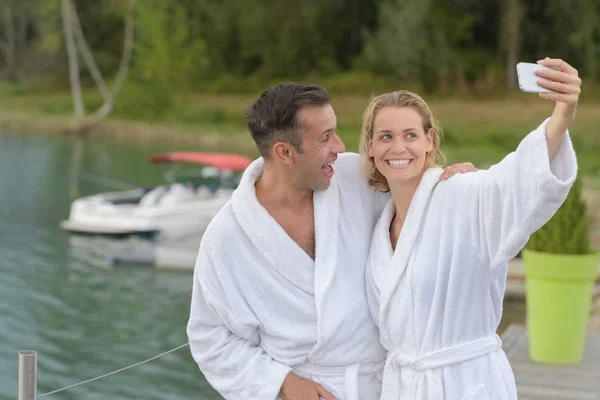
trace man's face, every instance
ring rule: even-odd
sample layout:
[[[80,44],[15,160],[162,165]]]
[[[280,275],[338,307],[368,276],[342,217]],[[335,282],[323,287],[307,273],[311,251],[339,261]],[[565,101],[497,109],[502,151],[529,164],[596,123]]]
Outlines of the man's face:
[[[320,107],[307,106],[298,111],[298,119],[305,129],[302,142],[304,154],[296,154],[296,161],[294,167],[294,180],[298,189],[311,190],[326,190],[330,185],[330,181],[334,174],[333,164],[337,158],[337,154],[345,151],[345,146],[336,133],[337,119],[332,106],[328,104]]]

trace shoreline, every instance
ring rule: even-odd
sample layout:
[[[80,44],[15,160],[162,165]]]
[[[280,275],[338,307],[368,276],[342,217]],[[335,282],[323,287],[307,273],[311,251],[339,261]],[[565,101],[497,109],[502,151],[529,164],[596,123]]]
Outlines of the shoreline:
[[[225,135],[214,130],[200,125],[183,125],[119,120],[110,118],[99,120],[89,116],[77,120],[71,116],[59,115],[53,115],[37,112],[25,112],[14,110],[0,111],[0,130],[6,130],[21,134],[29,134],[67,136],[94,139],[104,139],[114,141],[139,142],[154,142],[202,146],[212,150],[227,149],[250,154],[257,151],[249,134],[242,131]],[[200,134],[193,131],[201,129],[206,133]],[[231,146],[234,141],[235,146]]]

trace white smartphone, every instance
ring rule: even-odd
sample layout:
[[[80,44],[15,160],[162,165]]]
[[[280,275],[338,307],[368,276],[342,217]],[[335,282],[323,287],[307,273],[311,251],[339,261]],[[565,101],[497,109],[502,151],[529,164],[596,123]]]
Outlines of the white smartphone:
[[[543,78],[537,76],[535,72],[541,69],[554,70],[554,69],[535,63],[531,63],[519,62],[516,67],[519,85],[520,89],[524,92],[533,93],[550,93],[555,91],[539,86],[536,82]]]

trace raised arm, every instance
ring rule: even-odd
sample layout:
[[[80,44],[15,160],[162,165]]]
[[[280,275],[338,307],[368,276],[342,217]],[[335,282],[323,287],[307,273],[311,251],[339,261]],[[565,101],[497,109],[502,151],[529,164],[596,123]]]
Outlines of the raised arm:
[[[566,132],[573,122],[575,118],[577,105],[581,91],[581,80],[578,76],[578,71],[567,63],[559,59],[554,59],[546,58],[537,62],[544,66],[557,69],[557,71],[539,70],[536,74],[542,78],[539,82],[540,86],[553,90],[558,93],[539,93],[541,98],[557,102],[555,108],[546,128],[549,158],[552,159],[561,142]]]
[[[477,187],[472,191],[477,194],[477,205],[472,208],[477,215],[473,219],[477,225],[479,245],[483,257],[487,258],[492,265],[498,265],[513,258],[526,243],[530,235],[549,220],[564,201],[575,179],[577,172],[576,158],[567,131],[574,120],[580,91],[581,80],[577,76],[577,71],[563,61],[547,59],[539,62],[547,66],[560,68],[560,71],[540,71],[539,75],[544,77],[540,85],[560,92],[539,94],[542,98],[555,101],[556,105],[552,116],[537,129],[524,138],[516,150],[487,171],[480,172],[475,180]]]

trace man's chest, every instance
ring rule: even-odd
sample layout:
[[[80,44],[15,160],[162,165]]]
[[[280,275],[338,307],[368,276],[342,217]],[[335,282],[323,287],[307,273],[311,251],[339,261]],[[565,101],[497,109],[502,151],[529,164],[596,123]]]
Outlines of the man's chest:
[[[313,259],[315,258],[315,233],[314,216],[312,210],[308,210],[300,214],[296,214],[287,212],[276,212],[273,216],[291,239],[300,247]]]

